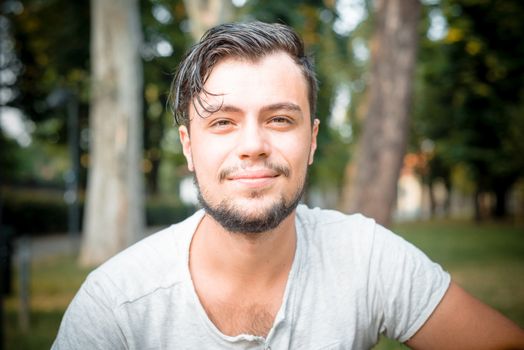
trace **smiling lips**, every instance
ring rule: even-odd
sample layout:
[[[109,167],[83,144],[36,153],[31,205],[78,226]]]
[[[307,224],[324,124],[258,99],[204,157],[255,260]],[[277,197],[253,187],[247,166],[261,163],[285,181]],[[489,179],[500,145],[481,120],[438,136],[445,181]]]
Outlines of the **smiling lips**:
[[[228,175],[226,178],[228,181],[232,181],[247,187],[262,187],[268,185],[281,174],[273,170],[262,169],[262,170],[244,171]]]

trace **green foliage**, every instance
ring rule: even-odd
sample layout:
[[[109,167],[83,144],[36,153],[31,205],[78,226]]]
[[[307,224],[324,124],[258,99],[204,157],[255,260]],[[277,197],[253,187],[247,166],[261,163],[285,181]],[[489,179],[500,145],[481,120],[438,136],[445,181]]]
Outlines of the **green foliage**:
[[[147,204],[146,209],[146,215],[147,225],[151,227],[160,226],[166,226],[182,221],[191,215],[196,211],[195,207],[189,205],[185,205],[179,202],[169,201],[170,202],[165,201],[150,199]]]
[[[8,0],[2,8],[2,19],[9,33],[8,38],[14,45],[10,49],[5,66],[1,70],[15,74],[15,82],[7,86],[12,96],[2,102],[6,105],[18,109],[29,120],[32,143],[28,148],[16,145],[8,149],[2,147],[0,159],[9,158],[16,163],[15,169],[4,174],[3,182],[8,184],[33,182],[59,185],[63,183],[64,172],[70,167],[66,146],[67,136],[67,120],[65,92],[75,97],[79,104],[79,133],[83,130],[87,130],[87,123],[89,92],[89,38],[90,32],[89,1],[74,1],[52,0],[48,1],[34,0],[22,1]],[[83,151],[87,151],[87,139],[85,136],[79,146]],[[85,167],[79,179],[85,179]],[[57,93],[63,97],[57,99]]]
[[[4,136],[3,132],[0,131],[0,147],[2,150],[0,153],[0,169],[2,169],[0,172],[0,180],[6,178],[15,178],[21,170],[22,166],[21,162],[17,156],[16,151],[20,148],[16,141],[11,139]]]
[[[63,192],[55,189],[44,189],[40,189],[22,190],[4,189],[3,208],[3,225],[11,227],[14,231],[16,235],[29,234],[33,236],[43,235],[51,233],[64,233],[68,231],[68,206],[63,198]],[[165,226],[182,220],[192,214],[196,209],[192,206],[184,205],[175,199],[165,200],[158,198],[150,198],[146,204],[146,220],[148,226]],[[80,213],[83,213],[83,199],[81,199],[80,206]]]
[[[524,121],[524,88],[522,84],[524,80],[524,43],[522,39],[524,24],[520,19],[524,14],[524,3],[515,0],[493,1],[442,0],[440,5],[448,25],[448,32],[446,37],[438,41],[423,40],[421,44],[417,91],[414,129],[419,140],[428,139],[434,141],[435,147],[432,155],[438,158],[449,174],[456,165],[465,165],[478,191],[493,191],[498,195],[506,192],[524,173],[524,165],[521,159],[524,149],[521,132]]]
[[[183,29],[187,27],[187,17],[182,0],[172,1],[163,0],[155,1],[140,0],[141,11],[142,29],[144,36],[143,62],[144,76],[144,157],[146,164],[145,171],[148,193],[153,195],[162,191],[159,185],[161,176],[160,169],[163,162],[167,162],[179,170],[181,165],[185,164],[178,142],[174,143],[175,147],[164,147],[165,143],[173,144],[171,137],[173,137],[174,119],[168,105],[168,96],[174,71],[186,50],[191,45],[191,36]],[[172,53],[163,55],[157,50],[160,43],[171,45]],[[177,183],[185,173],[177,170],[170,181]],[[155,13],[163,22],[155,17]],[[157,14],[162,13],[163,17]]]
[[[42,147],[40,154],[42,159],[53,157],[68,161],[65,149],[67,118],[65,106],[52,106],[48,98],[57,88],[66,89],[74,94],[80,102],[80,144],[83,170],[81,187],[85,186],[88,145],[89,62],[90,10],[88,1],[73,2],[62,0],[31,0],[23,2],[23,11],[6,14],[12,29],[16,58],[22,66],[15,86],[17,97],[8,104],[18,108],[35,123],[35,131],[31,136],[40,144],[54,144],[53,149],[63,148],[62,152],[51,151],[50,147]],[[297,0],[292,5],[278,1],[250,1],[237,10],[237,20],[257,19],[270,22],[282,22],[292,25],[301,33],[308,48],[315,58],[320,86],[318,106],[318,116],[322,122],[318,143],[317,160],[312,171],[310,182],[313,186],[321,184],[341,187],[344,166],[350,155],[350,140],[340,136],[339,132],[330,129],[329,118],[333,102],[333,96],[340,84],[351,84],[353,107],[359,101],[363,93],[362,88],[354,89],[351,82],[362,82],[366,66],[352,59],[351,39],[358,37],[366,38],[368,23],[356,29],[352,38],[337,34],[333,28],[337,15],[334,2]],[[169,180],[176,183],[187,174],[180,146],[172,140],[177,137],[173,131],[173,118],[167,106],[168,93],[174,70],[192,40],[188,31],[190,25],[182,0],[140,0],[143,40],[142,52],[144,73],[144,167],[148,193],[153,195],[161,191],[160,184],[168,180],[161,179],[163,163],[169,163],[174,169]],[[37,181],[47,181],[38,170],[30,174]],[[352,107],[351,113],[352,123],[356,121],[356,109]],[[167,44],[171,48],[163,52],[158,48]],[[21,148],[14,148],[16,156],[22,156]],[[14,183],[18,179],[11,174],[7,174]]]
[[[41,190],[15,194],[9,191],[5,196],[3,206],[3,225],[12,227],[17,235],[29,233],[32,234],[40,234],[62,232],[67,232],[67,206],[61,197],[59,192]]]
[[[89,68],[89,13],[90,9],[88,1],[74,1],[52,0],[48,1],[30,0],[23,2],[23,11],[17,14],[10,14],[8,18],[12,25],[13,33],[16,44],[15,49],[18,58],[24,67],[17,79],[18,96],[8,104],[20,109],[35,121],[43,120],[53,117],[53,113],[46,101],[50,93],[58,87],[71,89],[87,103]]]

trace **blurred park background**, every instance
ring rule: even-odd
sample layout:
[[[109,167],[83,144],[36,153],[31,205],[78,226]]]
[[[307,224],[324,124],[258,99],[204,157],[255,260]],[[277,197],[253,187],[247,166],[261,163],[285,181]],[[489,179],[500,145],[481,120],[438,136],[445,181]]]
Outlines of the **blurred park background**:
[[[3,0],[0,4],[0,214],[1,304],[0,349],[45,349],[51,346],[64,310],[89,271],[115,253],[157,229],[188,217],[197,206],[191,175],[186,168],[168,99],[172,75],[184,53],[208,28],[221,22],[258,20],[290,24],[302,35],[308,51],[315,59],[319,83],[318,117],[321,121],[318,152],[311,170],[304,203],[349,212],[364,212],[416,244],[448,270],[468,290],[524,327],[524,20],[524,3],[517,0],[303,0],[289,1],[267,0],[80,0]],[[397,343],[383,339],[376,349],[403,348]]]

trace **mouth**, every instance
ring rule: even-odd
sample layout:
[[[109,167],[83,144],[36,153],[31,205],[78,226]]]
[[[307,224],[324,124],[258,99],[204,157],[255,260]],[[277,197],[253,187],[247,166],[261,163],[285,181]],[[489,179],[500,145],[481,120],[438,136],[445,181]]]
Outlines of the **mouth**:
[[[261,169],[263,170],[255,170],[245,171],[233,173],[225,177],[229,180],[253,180],[267,178],[272,178],[277,177],[281,174],[273,170]]]
[[[270,185],[277,178],[282,174],[272,170],[262,169],[264,170],[257,170],[245,171],[233,173],[227,176],[225,180],[247,187],[251,188],[260,187],[264,187]]]

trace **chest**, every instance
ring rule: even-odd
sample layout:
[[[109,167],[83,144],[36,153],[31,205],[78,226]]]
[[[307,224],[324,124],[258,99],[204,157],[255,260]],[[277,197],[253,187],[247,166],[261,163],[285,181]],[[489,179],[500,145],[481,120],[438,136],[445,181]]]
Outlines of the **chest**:
[[[213,323],[222,333],[230,336],[234,336],[242,334],[248,334],[257,336],[266,337],[271,329],[280,305],[276,300],[267,300],[265,297],[260,300],[230,300],[226,301],[201,298],[202,304],[209,318]]]
[[[273,326],[277,314],[284,301],[284,297],[288,276],[289,269],[283,269],[283,273],[269,283],[258,283],[257,278],[240,282],[225,278],[219,278],[212,274],[200,274],[196,269],[192,272],[194,289],[202,307],[210,320],[221,333],[230,336],[235,336],[243,334],[266,337]]]
[[[133,339],[131,349],[159,348],[230,349],[261,349],[261,342],[248,339],[240,342],[229,342],[205,325],[202,310],[207,314],[208,321],[212,322],[223,335],[234,336],[242,334],[258,335],[267,339],[267,344],[273,349],[348,349],[371,348],[376,339],[369,335],[378,331],[373,324],[369,324],[361,317],[362,311],[357,308],[367,303],[356,295],[345,291],[326,293],[321,292],[322,286],[314,277],[311,284],[302,285],[298,290],[292,289],[286,299],[286,312],[283,313],[285,321],[278,323],[272,336],[268,338],[268,334],[275,323],[276,315],[282,307],[277,303],[270,303],[266,298],[257,298],[253,295],[247,295],[243,298],[237,296],[234,301],[226,300],[221,301],[202,298],[199,305],[192,302],[195,298],[193,286],[189,285],[177,292],[175,297],[166,290],[166,301],[161,308],[156,304],[140,305],[140,310],[156,310],[145,317],[135,319],[140,314],[136,304],[130,305],[125,314],[134,318],[133,326],[128,329],[135,329],[128,335]],[[148,301],[153,303],[153,299],[144,299],[142,303]]]

